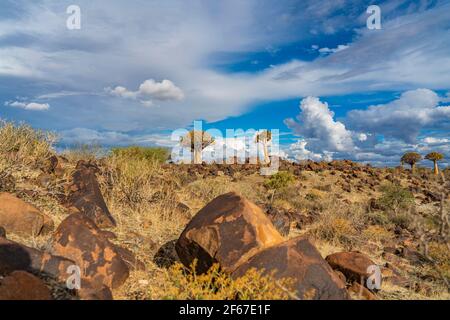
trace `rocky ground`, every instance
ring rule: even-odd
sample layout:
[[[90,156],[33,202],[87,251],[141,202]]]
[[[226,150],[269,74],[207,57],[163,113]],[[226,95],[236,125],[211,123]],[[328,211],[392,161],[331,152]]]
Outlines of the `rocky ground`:
[[[35,159],[29,164],[19,160],[20,154],[10,153],[0,172],[0,299],[327,299],[448,299],[450,273],[449,226],[448,222],[450,181],[449,170],[435,177],[429,169],[420,169],[415,172],[401,168],[376,168],[347,161],[292,163],[281,161],[280,174],[270,177],[261,176],[257,165],[187,165],[165,164],[138,159],[111,157],[96,159],[91,155],[70,153]],[[383,280],[380,288],[367,288],[368,268],[372,265],[379,265]],[[79,266],[81,274],[81,289],[67,289],[67,283],[73,281],[74,265]]]

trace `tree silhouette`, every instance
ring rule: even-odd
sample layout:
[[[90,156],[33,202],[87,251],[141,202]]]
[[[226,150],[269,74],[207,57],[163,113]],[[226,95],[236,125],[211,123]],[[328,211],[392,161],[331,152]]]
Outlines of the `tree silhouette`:
[[[411,167],[411,171],[414,172],[416,163],[422,159],[422,156],[419,154],[415,152],[409,152],[407,153],[406,153],[402,156],[401,161],[402,163],[406,163],[410,165]]]
[[[183,147],[189,148],[193,154],[193,162],[196,164],[201,164],[202,160],[201,153],[202,155],[202,150],[213,143],[214,143],[214,139],[211,135],[204,131],[194,130],[188,132],[185,136],[181,137],[180,142]]]
[[[439,170],[437,162],[443,159],[444,158],[443,154],[436,152],[431,152],[425,156],[425,159],[432,161],[433,161],[434,165],[434,174],[437,175],[439,174]]]
[[[271,132],[267,130],[264,130],[262,131],[256,135],[256,141],[257,143],[261,143],[263,146],[264,159],[264,163],[266,164],[270,163],[270,159],[268,153],[268,142],[272,140],[272,136]]]

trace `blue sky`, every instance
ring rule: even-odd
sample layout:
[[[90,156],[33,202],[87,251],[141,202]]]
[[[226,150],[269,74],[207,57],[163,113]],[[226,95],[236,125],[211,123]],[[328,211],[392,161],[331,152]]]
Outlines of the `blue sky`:
[[[29,122],[34,127],[57,131],[61,137],[60,144],[93,143],[108,145],[171,145],[170,132],[178,128],[189,128],[195,120],[204,120],[204,128],[233,129],[279,129],[283,153],[293,159],[349,159],[381,165],[395,165],[403,152],[413,150],[424,154],[432,150],[442,152],[450,159],[450,1],[258,1],[254,0],[200,1],[99,1],[2,0],[0,7],[0,119]],[[71,3],[81,7],[81,30],[68,30],[66,9]],[[369,30],[366,25],[368,6],[374,4],[381,8],[381,30]]]

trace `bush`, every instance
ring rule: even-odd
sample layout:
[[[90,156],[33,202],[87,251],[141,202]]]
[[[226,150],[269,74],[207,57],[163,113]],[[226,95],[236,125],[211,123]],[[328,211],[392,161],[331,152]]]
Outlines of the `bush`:
[[[112,151],[113,156],[117,156],[142,160],[159,161],[157,162],[164,163],[169,157],[169,150],[165,148],[155,147],[148,147],[131,146],[125,147],[112,148],[111,153]]]
[[[207,273],[203,274],[195,274],[195,261],[189,270],[185,269],[179,262],[174,265],[167,271],[165,282],[167,284],[162,295],[162,299],[193,300],[272,300],[288,299],[296,293],[287,290],[293,287],[293,279],[281,279],[275,281],[271,275],[263,275],[263,271],[257,271],[255,268],[250,270],[243,276],[234,280],[229,274],[221,271],[218,264],[213,265]]]
[[[53,146],[56,141],[56,135],[50,132],[34,129],[30,126],[23,124],[17,125],[13,123],[0,120],[0,159],[8,164],[35,165],[41,161],[46,159],[54,153]]]
[[[289,172],[284,171],[280,171],[273,175],[267,180],[266,180],[264,184],[266,188],[273,190],[279,190],[288,186],[294,181],[295,181],[295,177]]]
[[[397,213],[401,209],[407,209],[411,208],[414,204],[414,196],[409,190],[404,188],[399,185],[393,184],[387,184],[381,187],[382,195],[377,201],[379,205],[383,210],[387,211],[391,211]]]

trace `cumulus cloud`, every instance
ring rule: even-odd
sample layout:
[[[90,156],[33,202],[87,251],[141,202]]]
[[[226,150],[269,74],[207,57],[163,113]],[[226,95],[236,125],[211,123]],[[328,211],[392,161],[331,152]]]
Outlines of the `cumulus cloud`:
[[[321,161],[331,161],[332,159],[332,153],[330,152],[324,152],[323,154],[319,153],[315,153],[310,151],[306,148],[308,142],[303,140],[300,140],[290,145],[287,154],[292,158],[295,160],[300,161],[306,160]]]
[[[428,89],[417,89],[405,92],[396,100],[386,104],[370,106],[364,110],[351,110],[347,114],[345,123],[352,129],[368,131],[375,134],[379,134],[387,137],[400,139],[409,143],[414,143],[421,130],[428,126],[437,126],[440,124],[446,124],[448,129],[450,125],[450,106],[439,106],[438,103],[440,99],[436,93]]]
[[[346,129],[345,125],[341,122],[334,120],[334,113],[330,110],[326,102],[321,102],[317,97],[307,97],[301,101],[300,106],[301,113],[296,117],[297,121],[291,118],[285,120],[286,125],[296,134],[303,137],[312,151],[319,152],[327,151],[328,152],[348,152],[354,150],[355,147],[352,138],[352,133]]]
[[[114,88],[105,88],[106,92],[107,92],[111,95],[128,99],[138,99],[143,105],[152,107],[153,103],[152,99],[162,101],[179,101],[184,99],[184,94],[182,90],[176,86],[173,82],[169,80],[165,80],[158,82],[153,79],[149,79],[144,81],[139,87],[138,91],[131,91],[126,88],[122,86],[117,86]]]
[[[42,103],[30,102],[31,103],[16,101],[9,101],[5,102],[5,106],[7,106],[19,108],[27,110],[36,111],[42,111],[49,110],[50,106],[48,103],[40,104]]]

